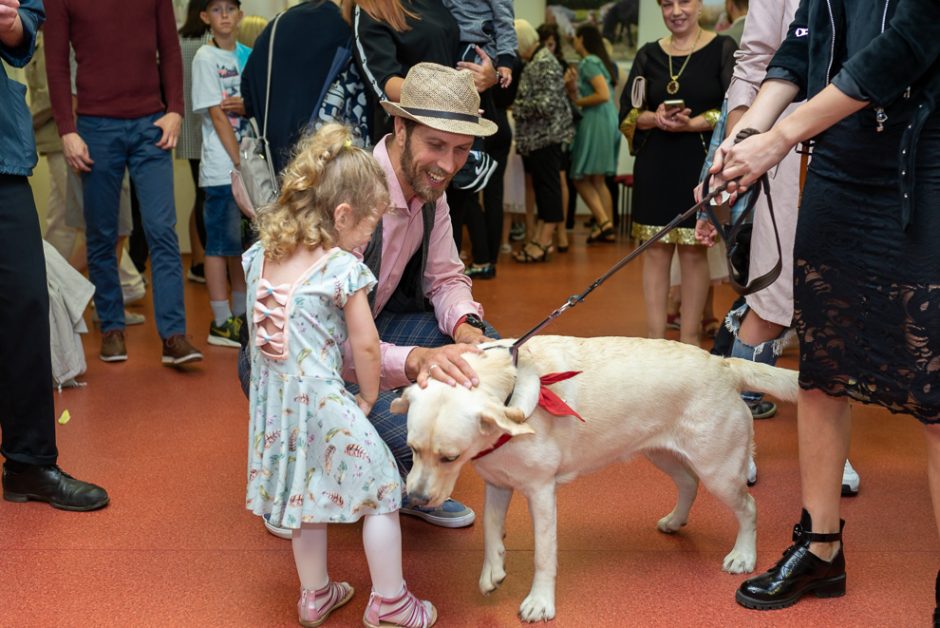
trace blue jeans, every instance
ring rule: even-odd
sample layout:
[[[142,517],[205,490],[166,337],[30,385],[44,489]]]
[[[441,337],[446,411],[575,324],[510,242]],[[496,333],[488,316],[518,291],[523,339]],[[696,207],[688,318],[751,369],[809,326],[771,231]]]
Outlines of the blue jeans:
[[[156,324],[159,335],[163,338],[185,333],[186,328],[180,251],[175,229],[176,215],[173,188],[173,168],[171,152],[156,147],[163,131],[153,124],[162,113],[135,119],[80,116],[76,128],[87,145],[93,163],[91,171],[83,174],[83,193],[89,276],[96,288],[94,298],[103,332],[124,329],[124,309],[115,250],[118,234],[118,213],[121,185],[125,169],[129,169],[140,202],[142,226],[149,246],[152,264],[153,299]]]
[[[207,242],[205,248],[205,255],[219,257],[241,257],[242,251],[241,226],[241,214],[233,197],[231,185],[205,186],[204,219],[207,237]]]
[[[749,308],[746,303],[728,313],[727,319],[730,323],[733,331],[734,341],[731,352],[730,357],[740,358],[755,362],[775,366],[778,357],[784,350],[789,330],[785,330],[776,338],[761,343],[755,347],[745,343],[738,337],[741,323]],[[740,394],[743,400],[752,406],[760,402],[763,398],[764,394],[754,391],[744,391]]]

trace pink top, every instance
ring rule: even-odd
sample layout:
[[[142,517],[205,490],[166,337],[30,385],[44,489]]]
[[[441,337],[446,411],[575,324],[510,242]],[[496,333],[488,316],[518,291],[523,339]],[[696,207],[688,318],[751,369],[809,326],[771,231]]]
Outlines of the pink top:
[[[457,322],[463,315],[471,313],[483,317],[483,307],[472,299],[471,280],[463,273],[464,267],[455,243],[445,194],[436,202],[435,217],[429,244],[424,286],[426,296],[432,303],[440,331],[450,337]],[[382,219],[382,259],[372,315],[377,316],[383,309],[396,289],[408,262],[421,246],[423,233],[422,202],[418,197],[406,199],[389,157],[386,143],[393,137],[389,134],[376,144],[373,154],[386,173],[392,205]],[[381,388],[387,390],[411,384],[405,373],[405,361],[414,346],[399,346],[381,343]],[[344,346],[344,379],[355,382],[355,372],[350,348],[347,342]],[[364,248],[354,252],[361,260]]]

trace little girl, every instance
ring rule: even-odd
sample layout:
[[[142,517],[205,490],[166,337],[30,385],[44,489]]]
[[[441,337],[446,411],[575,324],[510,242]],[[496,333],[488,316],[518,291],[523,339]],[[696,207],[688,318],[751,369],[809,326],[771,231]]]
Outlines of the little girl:
[[[383,171],[370,154],[353,146],[350,130],[338,124],[329,124],[302,143],[283,176],[279,202],[259,212],[255,221],[260,240],[242,256],[248,285],[249,328],[251,340],[250,427],[247,508],[257,515],[268,515],[272,524],[293,529],[293,550],[301,587],[298,611],[302,626],[320,626],[332,611],[350,601],[354,590],[348,583],[331,581],[327,572],[327,523],[353,523],[363,516],[363,545],[372,578],[372,591],[363,619],[366,626],[429,627],[436,621],[437,611],[430,602],[418,600],[407,588],[402,576],[399,513],[402,488],[392,454],[366,418],[379,391],[379,340],[366,295],[376,282],[372,272],[349,251],[367,243],[390,199]],[[342,345],[349,339],[361,393],[353,397],[345,388],[341,377]]]

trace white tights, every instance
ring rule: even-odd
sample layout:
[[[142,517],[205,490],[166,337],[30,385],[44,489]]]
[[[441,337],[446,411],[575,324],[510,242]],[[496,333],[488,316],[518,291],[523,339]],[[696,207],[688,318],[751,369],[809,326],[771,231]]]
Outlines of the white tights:
[[[400,593],[404,585],[401,562],[401,535],[398,511],[386,514],[365,516],[363,522],[363,543],[372,580],[373,590],[383,597],[394,597]],[[303,523],[301,528],[293,532],[292,545],[296,567],[303,589],[316,590],[323,588],[329,581],[327,565],[327,523]]]

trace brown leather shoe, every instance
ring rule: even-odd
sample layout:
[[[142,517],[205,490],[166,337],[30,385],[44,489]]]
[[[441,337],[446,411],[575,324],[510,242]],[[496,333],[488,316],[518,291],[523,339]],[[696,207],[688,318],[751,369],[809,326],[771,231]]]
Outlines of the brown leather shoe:
[[[110,362],[127,361],[127,354],[123,330],[112,330],[107,332],[102,333],[101,347],[99,356],[102,361]]]
[[[190,362],[202,360],[204,355],[189,343],[185,336],[181,334],[178,334],[163,340],[162,364],[169,366],[178,366]]]

